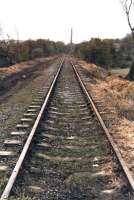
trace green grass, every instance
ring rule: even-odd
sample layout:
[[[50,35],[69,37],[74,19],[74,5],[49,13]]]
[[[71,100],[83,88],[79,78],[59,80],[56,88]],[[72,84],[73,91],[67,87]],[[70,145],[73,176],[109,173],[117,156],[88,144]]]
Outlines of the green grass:
[[[123,68],[125,69],[119,68],[115,68],[117,69],[110,69],[110,72],[115,75],[118,76],[122,76],[124,78],[128,73],[130,68]]]
[[[29,197],[25,197],[23,194],[22,197],[18,198],[12,197],[9,198],[9,200],[33,200]]]

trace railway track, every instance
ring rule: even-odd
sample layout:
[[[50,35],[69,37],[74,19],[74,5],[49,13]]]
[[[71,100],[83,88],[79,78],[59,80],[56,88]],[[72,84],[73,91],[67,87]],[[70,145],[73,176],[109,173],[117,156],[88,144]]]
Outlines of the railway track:
[[[77,199],[85,200],[90,199],[129,199],[128,189],[134,190],[134,181],[117,147],[110,136],[108,131],[101,117],[96,108],[92,99],[87,92],[83,83],[80,78],[75,66],[67,59],[61,62],[58,71],[49,89],[45,99],[41,98],[45,88],[39,93],[37,99],[34,99],[30,107],[21,120],[21,123],[17,125],[17,131],[12,132],[10,139],[5,141],[4,144],[5,150],[0,152],[1,164],[1,171],[5,171],[10,177],[8,181],[6,180],[2,191],[1,200],[10,198],[31,199],[68,200]],[[15,166],[11,173],[11,166]],[[20,155],[18,158],[15,154]],[[7,169],[10,165],[10,170]]]

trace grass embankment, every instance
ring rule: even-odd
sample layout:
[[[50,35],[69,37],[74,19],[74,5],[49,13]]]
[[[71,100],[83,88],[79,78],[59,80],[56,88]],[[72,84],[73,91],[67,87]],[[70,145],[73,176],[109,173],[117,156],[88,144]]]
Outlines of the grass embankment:
[[[109,70],[113,75],[118,76],[122,76],[123,78],[127,76],[128,73],[130,68],[123,68],[125,69],[119,68],[115,68],[117,69],[111,69]]]

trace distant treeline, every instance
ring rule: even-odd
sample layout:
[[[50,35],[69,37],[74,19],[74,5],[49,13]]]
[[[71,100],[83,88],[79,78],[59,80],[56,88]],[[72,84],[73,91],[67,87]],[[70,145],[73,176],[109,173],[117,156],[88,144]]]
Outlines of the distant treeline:
[[[127,35],[126,37],[120,40],[119,39],[113,40],[115,39],[104,39],[104,40],[97,38],[93,38],[89,41],[86,41],[79,44],[73,44],[73,46],[69,45],[71,44],[66,45],[62,42],[55,42],[48,40],[43,39],[33,40],[20,41],[14,40],[0,40],[0,67],[9,66],[18,62],[20,62],[30,60],[34,58],[41,57],[45,57],[55,55],[61,53],[68,53],[72,54],[76,57],[83,59],[90,63],[94,63],[103,67],[108,68],[120,67],[124,68],[126,67],[130,67],[132,63],[133,60],[134,62],[134,43],[132,38],[131,35]]]
[[[0,67],[2,67],[12,65],[18,62],[20,62],[30,60],[34,58],[41,57],[45,57],[61,53],[63,53],[65,49],[65,44],[62,42],[54,42],[49,40],[39,39],[37,40],[28,40],[24,41],[8,40],[1,40],[0,43]]]
[[[120,40],[119,39],[113,40],[115,39],[106,39],[102,40],[97,38],[93,38],[89,41],[83,42],[79,44],[75,45],[74,54],[75,56],[85,60],[90,63],[94,63],[103,67],[107,68],[122,67],[122,68],[129,67],[131,66],[132,62],[134,59],[134,43],[132,38],[131,35],[127,35],[126,37]]]

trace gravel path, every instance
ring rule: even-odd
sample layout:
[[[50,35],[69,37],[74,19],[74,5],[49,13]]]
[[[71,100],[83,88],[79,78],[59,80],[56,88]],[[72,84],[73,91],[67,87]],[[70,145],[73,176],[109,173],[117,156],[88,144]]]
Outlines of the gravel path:
[[[3,139],[7,137],[11,130],[12,131],[13,131],[15,126],[20,119],[23,115],[24,111],[27,109],[35,95],[36,91],[48,82],[53,73],[55,73],[57,67],[58,61],[53,62],[53,58],[51,58],[48,63],[48,59],[44,60],[38,70],[34,71],[29,78],[18,81],[16,85],[5,94],[3,95],[5,96],[0,96],[0,146],[2,145]]]

